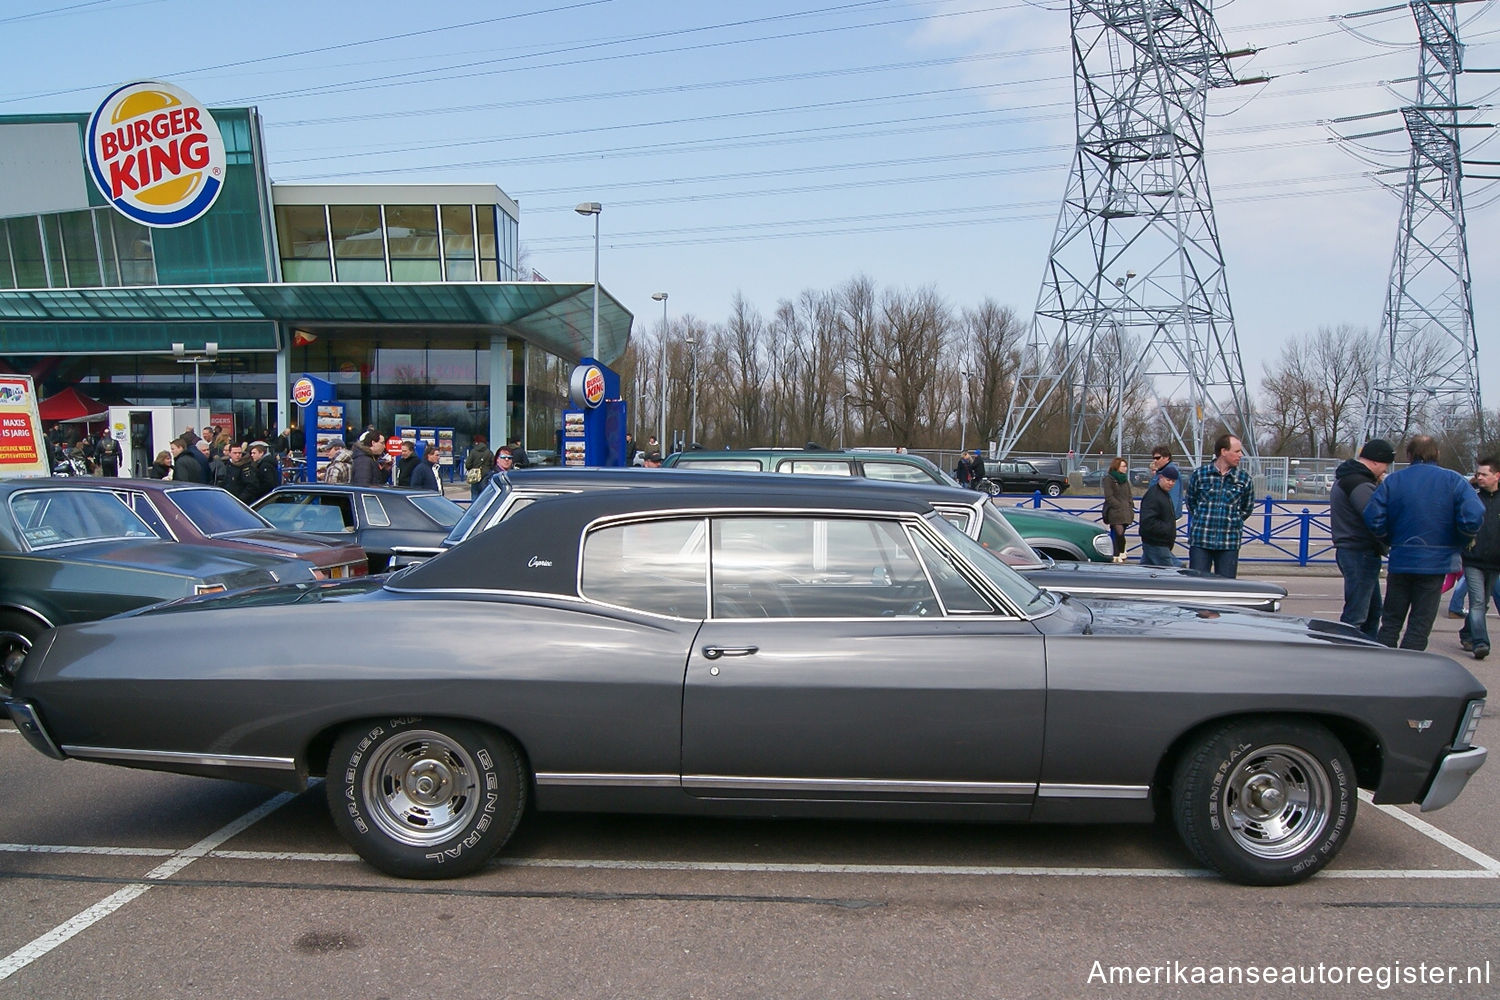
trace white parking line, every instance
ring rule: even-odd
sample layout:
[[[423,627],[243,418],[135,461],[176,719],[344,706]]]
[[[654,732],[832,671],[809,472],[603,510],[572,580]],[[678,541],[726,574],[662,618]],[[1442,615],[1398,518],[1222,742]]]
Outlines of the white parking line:
[[[168,879],[196,860],[209,855],[217,847],[297,796],[290,793],[281,793],[184,850],[173,853],[168,859],[144,876],[145,882],[131,884],[124,887],[0,960],[0,981],[5,979],[147,891],[151,883]],[[119,849],[110,849],[110,853],[116,853]]]
[[[1454,852],[1480,865],[1495,875],[1500,876],[1500,861],[1465,843],[1425,821],[1395,806],[1389,805],[1375,805],[1374,807],[1391,816],[1412,829],[1433,840]],[[1373,796],[1368,792],[1363,790],[1359,793],[1362,800],[1373,805]]]

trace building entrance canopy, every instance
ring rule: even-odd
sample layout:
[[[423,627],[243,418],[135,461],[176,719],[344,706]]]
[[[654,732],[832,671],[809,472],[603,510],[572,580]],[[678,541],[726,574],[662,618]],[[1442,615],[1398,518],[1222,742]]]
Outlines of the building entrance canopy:
[[[104,352],[171,353],[174,341],[196,350],[204,341],[217,340],[220,351],[274,351],[283,346],[281,332],[296,327],[400,327],[487,330],[520,338],[566,360],[575,361],[591,352],[593,285],[543,282],[340,283],[259,284],[0,290],[0,355],[100,353]],[[632,314],[600,288],[599,360],[610,364],[626,351]]]

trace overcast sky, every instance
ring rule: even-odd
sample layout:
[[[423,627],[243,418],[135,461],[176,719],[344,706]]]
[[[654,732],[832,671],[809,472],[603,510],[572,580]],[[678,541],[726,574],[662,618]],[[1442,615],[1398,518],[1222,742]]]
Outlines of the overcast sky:
[[[1054,230],[1075,131],[1065,0],[555,0],[326,3],[280,0],[206,6],[197,0],[11,0],[0,14],[0,114],[91,111],[116,84],[147,78],[176,83],[210,106],[258,105],[266,122],[271,177],[278,182],[480,182],[497,184],[521,204],[521,240],[533,268],[552,280],[590,281],[593,267],[592,221],[571,211],[581,200],[603,203],[601,283],[636,314],[637,333],[661,323],[653,292],[668,291],[668,313],[722,322],[736,291],[767,315],[780,300],[866,274],[882,287],[933,287],[957,308],[991,297],[1030,318]],[[1401,204],[1370,176],[1380,165],[1405,166],[1404,134],[1350,146],[1331,137],[1397,125],[1394,118],[1331,127],[1330,119],[1391,109],[1411,100],[1417,37],[1409,10],[1342,19],[1366,8],[1321,0],[1242,0],[1217,6],[1226,46],[1260,50],[1235,64],[1240,76],[1269,75],[1273,81],[1211,94],[1208,165],[1242,356],[1252,390],[1288,337],[1337,323],[1378,329]],[[1500,347],[1489,332],[1500,304],[1494,182],[1474,181],[1465,189],[1485,403],[1500,406]],[[1500,67],[1500,12],[1483,1],[1464,5],[1469,68]],[[1465,155],[1500,160],[1489,130],[1471,130]],[[1499,76],[1468,76],[1464,100],[1485,105]]]

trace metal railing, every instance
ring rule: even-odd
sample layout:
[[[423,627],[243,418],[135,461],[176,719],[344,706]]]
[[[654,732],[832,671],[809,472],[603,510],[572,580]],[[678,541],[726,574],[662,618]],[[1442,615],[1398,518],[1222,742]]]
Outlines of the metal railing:
[[[1325,500],[1285,501],[1268,496],[1257,502],[1257,509],[1244,524],[1240,562],[1284,563],[1302,566],[1335,566],[1336,560],[1331,535],[1330,502]],[[1090,498],[1047,498],[1037,491],[1027,500],[1009,505],[1044,509],[1097,518],[1102,515],[1102,501],[1096,503]],[[1188,521],[1185,516],[1178,523],[1178,544],[1187,547]],[[1126,535],[1132,550],[1139,545],[1133,530]],[[1016,500],[1012,497],[995,499],[1002,503]]]

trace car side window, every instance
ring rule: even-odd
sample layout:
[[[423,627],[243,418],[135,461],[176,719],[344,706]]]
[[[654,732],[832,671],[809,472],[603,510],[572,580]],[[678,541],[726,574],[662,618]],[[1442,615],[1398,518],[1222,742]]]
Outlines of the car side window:
[[[989,602],[968,580],[946,552],[918,532],[912,531],[911,536],[915,546],[925,563],[945,608],[950,613],[993,613],[994,609]]]
[[[762,471],[763,466],[759,460],[753,459],[705,458],[691,458],[684,456],[675,463],[676,467],[704,470],[754,472]]]
[[[390,526],[391,522],[390,516],[384,507],[379,497],[373,494],[362,494],[361,499],[366,521],[370,526],[383,527]],[[349,528],[353,529],[353,520],[351,516]]]
[[[776,471],[784,473],[826,475],[853,476],[852,464],[848,460],[806,459],[785,459],[777,464]]]
[[[930,475],[920,467],[904,463],[876,461],[866,459],[861,462],[864,477],[884,481],[928,483],[932,482]]]
[[[941,612],[912,544],[897,522],[871,519],[771,516],[715,518],[711,532],[713,616],[728,618],[876,618],[933,614]]]
[[[588,534],[583,549],[580,591],[583,596],[600,602],[678,618],[701,619],[707,616],[707,562],[703,520],[695,518],[644,521],[600,528]]]

